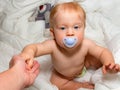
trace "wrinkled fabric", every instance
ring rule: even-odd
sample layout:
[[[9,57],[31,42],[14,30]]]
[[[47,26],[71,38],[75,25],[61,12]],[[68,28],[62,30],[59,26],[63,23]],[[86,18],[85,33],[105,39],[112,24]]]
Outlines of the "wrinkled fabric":
[[[30,22],[29,19],[31,17],[35,10],[38,6],[49,2],[53,5],[57,4],[57,3],[69,1],[74,1],[72,0],[0,0],[0,60],[0,71],[3,71],[9,68],[9,62],[13,55],[17,54],[22,50],[25,45],[32,43],[42,42],[44,40],[48,38],[52,38],[49,35],[49,30],[45,30],[45,23],[44,21]],[[114,56],[116,62],[120,64],[120,18],[119,20],[120,12],[120,0],[74,0],[80,3],[85,10],[86,14],[86,22],[85,37],[90,39],[94,41],[99,45],[109,48],[112,52]],[[51,84],[49,80],[51,74],[52,66],[50,59],[51,59],[49,55],[46,55],[35,59],[37,59],[41,65],[41,71],[34,84],[30,87],[25,90],[59,90],[56,86]],[[91,72],[87,74],[90,80],[95,83],[95,90],[119,90],[120,76],[119,74],[113,76],[109,75],[104,79],[100,69],[93,72],[91,74]],[[84,78],[82,79],[80,80],[84,80]],[[111,78],[114,77],[116,78]],[[85,90],[87,89],[82,89]]]

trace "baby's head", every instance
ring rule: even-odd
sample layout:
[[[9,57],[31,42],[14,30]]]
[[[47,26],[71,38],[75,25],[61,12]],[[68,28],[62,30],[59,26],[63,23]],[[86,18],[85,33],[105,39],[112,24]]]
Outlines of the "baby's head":
[[[75,47],[73,46],[78,46],[79,43],[80,45],[82,41],[84,36],[85,20],[86,18],[85,13],[83,9],[78,3],[74,2],[66,2],[68,3],[64,3],[58,4],[54,7],[53,8],[51,11],[50,16],[50,29],[51,33],[53,36],[55,40],[59,46],[64,47],[64,46],[70,48]]]
[[[57,23],[55,23],[56,19],[56,17],[62,14],[64,15],[65,12],[68,12],[69,14],[73,13],[77,13],[80,17],[84,24],[85,24],[86,15],[85,12],[81,6],[76,2],[65,2],[67,3],[62,3],[58,4],[54,7],[53,8],[51,11],[50,16],[50,27],[55,27],[53,26]],[[73,19],[72,17],[71,20]],[[59,21],[58,20],[58,22],[59,22]]]

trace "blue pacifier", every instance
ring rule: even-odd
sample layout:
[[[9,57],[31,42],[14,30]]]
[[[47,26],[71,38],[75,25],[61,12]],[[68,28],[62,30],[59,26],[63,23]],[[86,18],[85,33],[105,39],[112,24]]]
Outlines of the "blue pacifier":
[[[65,46],[70,48],[74,47],[77,42],[77,38],[75,37],[65,37],[63,40],[63,42]]]

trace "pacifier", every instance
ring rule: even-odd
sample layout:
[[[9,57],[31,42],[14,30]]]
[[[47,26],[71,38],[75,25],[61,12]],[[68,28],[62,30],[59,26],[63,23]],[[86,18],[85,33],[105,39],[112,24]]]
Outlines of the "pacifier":
[[[77,37],[65,37],[64,39],[63,37],[63,42],[66,47],[71,48],[75,46],[78,40]]]

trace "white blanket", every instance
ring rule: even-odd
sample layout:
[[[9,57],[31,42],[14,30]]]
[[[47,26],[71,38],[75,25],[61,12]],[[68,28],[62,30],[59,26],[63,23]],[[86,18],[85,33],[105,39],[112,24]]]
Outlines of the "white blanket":
[[[66,0],[4,0],[0,0],[0,71],[4,71],[4,70],[8,69],[9,63],[10,60],[12,56],[20,52],[24,46],[30,43],[33,43],[40,42],[48,38],[49,37],[45,37],[45,32],[49,32],[45,29],[45,21],[29,22],[28,19],[33,13],[36,7],[37,7],[42,4],[44,4],[48,2],[52,4],[55,4],[61,1],[65,2]],[[120,0],[75,0],[77,1],[82,5],[86,12],[87,18],[86,26],[86,31],[85,36],[93,40],[98,44],[102,46],[108,47],[112,52],[115,58],[116,62],[120,64],[120,18],[119,20],[120,12]],[[48,55],[37,58],[41,65],[41,71],[34,84],[34,85],[26,89],[27,90],[58,90],[58,88],[50,83],[49,79],[51,74],[51,67],[52,65],[50,59],[51,59],[49,55]],[[91,76],[90,78],[92,82],[95,82],[95,90],[120,90],[119,84],[120,82],[120,77],[119,73],[115,75],[111,75],[103,76],[101,72],[101,69],[98,70],[94,72],[88,72],[88,76],[92,75]],[[71,0],[67,0],[68,1],[73,1]],[[79,89],[82,90],[86,90],[84,89]]]

